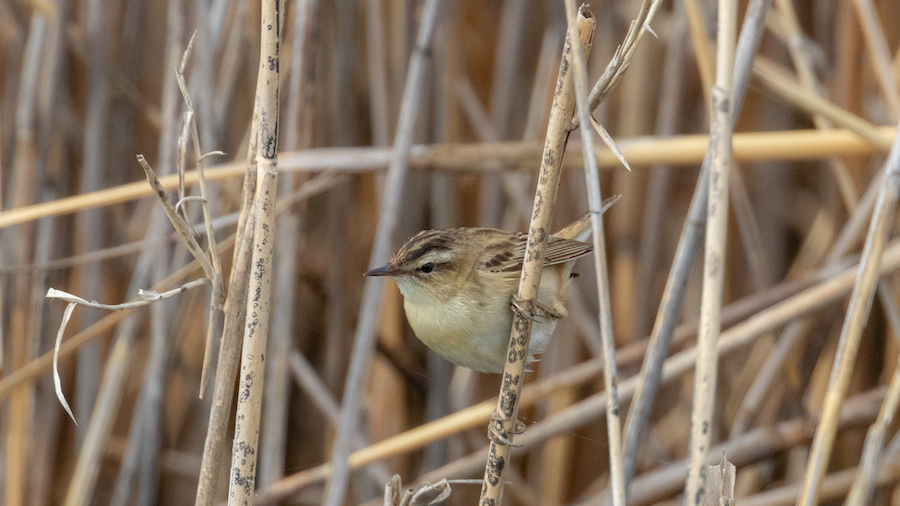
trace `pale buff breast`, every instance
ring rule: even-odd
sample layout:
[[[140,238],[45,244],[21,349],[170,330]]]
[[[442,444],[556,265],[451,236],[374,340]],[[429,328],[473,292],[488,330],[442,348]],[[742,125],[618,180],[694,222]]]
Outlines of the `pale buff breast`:
[[[440,304],[411,304],[410,299],[424,300],[420,297],[404,297],[404,306],[411,326],[419,339],[444,358],[455,364],[489,373],[501,373],[507,360],[507,349],[513,314],[510,304],[510,295],[518,284],[518,278],[510,278],[510,289],[505,296],[490,298],[480,303],[477,299],[485,299],[459,294]],[[532,328],[528,361],[535,361],[535,356],[546,349],[558,318],[567,315],[563,305],[571,271],[571,263],[546,267],[542,279],[538,300],[545,311],[535,318]]]

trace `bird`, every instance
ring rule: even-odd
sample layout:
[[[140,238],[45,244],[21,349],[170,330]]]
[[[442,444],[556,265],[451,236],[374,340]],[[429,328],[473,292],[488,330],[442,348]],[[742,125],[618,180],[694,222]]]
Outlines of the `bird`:
[[[395,281],[404,299],[404,308],[411,327],[420,340],[439,355],[454,364],[485,373],[502,373],[507,359],[507,348],[513,317],[513,302],[518,286],[525,255],[527,233],[479,227],[421,231],[408,239],[391,257],[386,265],[369,270],[364,276],[385,276]],[[575,260],[592,252],[592,244],[575,239],[589,233],[590,217],[587,213],[547,240],[540,286],[533,316],[532,331],[527,359],[530,364],[546,349],[558,320],[567,316],[565,302]]]

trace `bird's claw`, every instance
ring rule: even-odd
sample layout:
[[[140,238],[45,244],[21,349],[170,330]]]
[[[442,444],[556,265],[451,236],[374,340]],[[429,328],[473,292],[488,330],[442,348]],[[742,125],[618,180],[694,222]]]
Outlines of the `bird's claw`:
[[[515,293],[511,298],[511,307],[514,312],[520,316],[531,320],[535,320],[543,316],[545,312],[536,307],[532,312],[522,307],[523,300]]]
[[[488,437],[494,443],[514,447],[522,447],[523,445],[514,443],[507,437],[503,435],[497,427],[498,425],[502,428],[502,424],[508,421],[508,419],[503,418],[496,410],[491,413],[491,418],[492,422],[489,426]],[[518,420],[515,420],[514,427],[509,430],[509,433],[517,435],[523,433],[525,429],[525,424]]]

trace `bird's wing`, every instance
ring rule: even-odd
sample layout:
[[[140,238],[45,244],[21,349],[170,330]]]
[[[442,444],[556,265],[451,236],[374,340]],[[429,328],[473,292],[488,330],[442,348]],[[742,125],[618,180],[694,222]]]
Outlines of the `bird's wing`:
[[[507,248],[512,247],[514,252],[511,256],[502,252],[495,255],[487,255],[488,260],[484,262],[484,268],[494,272],[516,275],[521,271],[524,261],[527,238],[527,233],[517,233],[510,236],[510,242]],[[559,264],[584,256],[592,251],[592,244],[554,236],[550,236],[544,253],[544,266]]]

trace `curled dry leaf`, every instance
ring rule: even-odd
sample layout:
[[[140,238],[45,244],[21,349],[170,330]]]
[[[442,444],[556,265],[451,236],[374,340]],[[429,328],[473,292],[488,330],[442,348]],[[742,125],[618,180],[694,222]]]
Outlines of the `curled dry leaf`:
[[[444,501],[451,495],[451,487],[445,478],[436,483],[424,486],[415,493],[409,503],[412,506],[422,506],[434,504]]]
[[[57,335],[54,348],[53,359],[53,378],[56,395],[59,401],[74,423],[77,425],[77,422],[71,409],[65,397],[61,387],[61,382],[58,370],[58,364],[59,352],[63,335],[68,322],[76,305],[76,302],[70,302],[65,309],[63,316]]]

